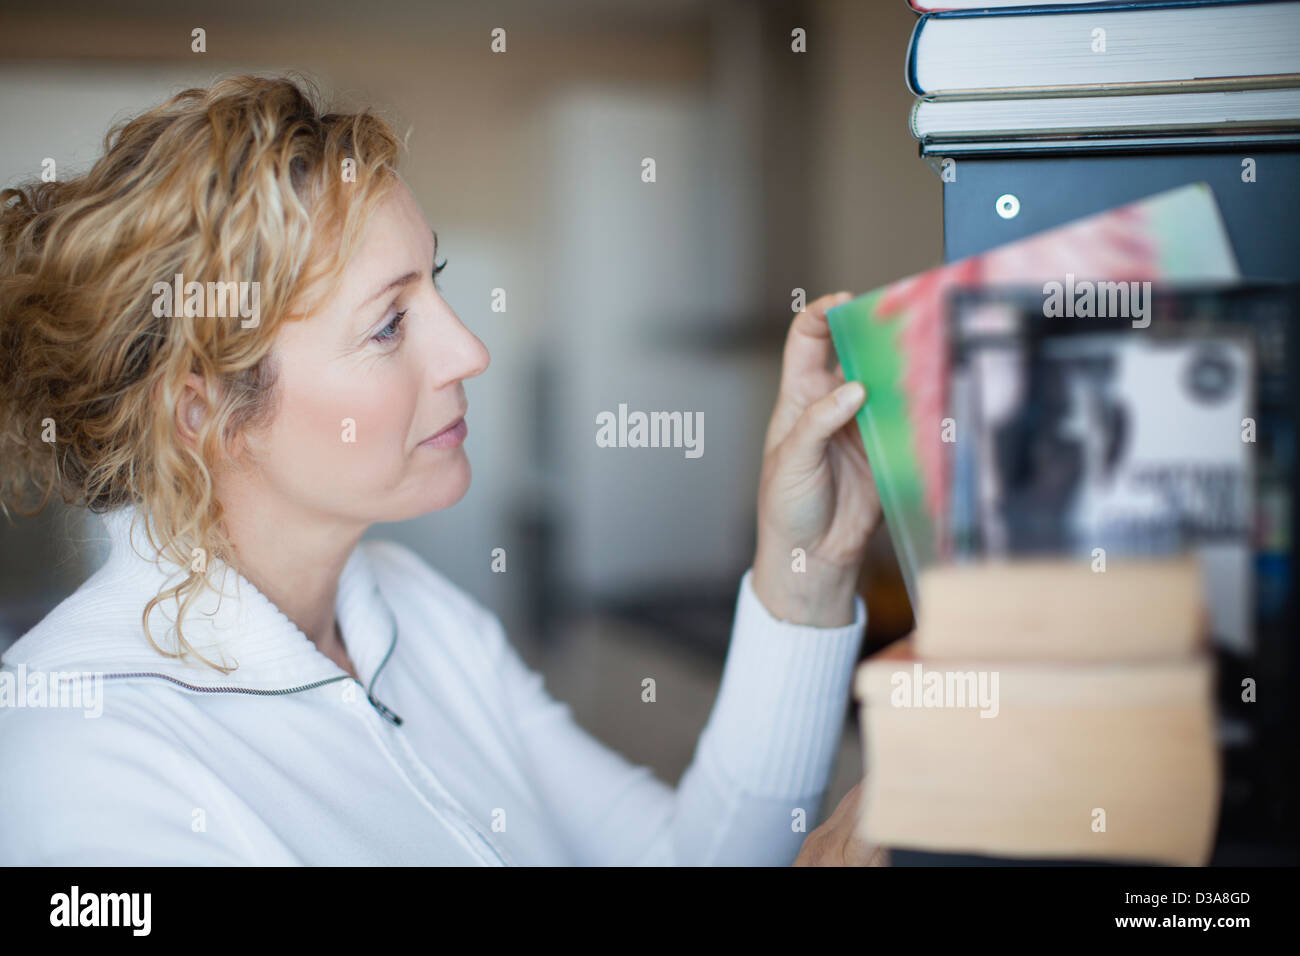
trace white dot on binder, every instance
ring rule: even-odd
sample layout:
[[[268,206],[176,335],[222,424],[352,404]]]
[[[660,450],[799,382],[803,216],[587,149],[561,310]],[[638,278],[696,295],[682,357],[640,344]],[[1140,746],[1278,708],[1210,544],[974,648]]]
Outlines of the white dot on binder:
[[[1007,219],[1011,219],[1018,215],[1020,208],[1020,204],[1018,198],[1012,194],[1004,194],[995,201],[995,209],[1000,217]]]

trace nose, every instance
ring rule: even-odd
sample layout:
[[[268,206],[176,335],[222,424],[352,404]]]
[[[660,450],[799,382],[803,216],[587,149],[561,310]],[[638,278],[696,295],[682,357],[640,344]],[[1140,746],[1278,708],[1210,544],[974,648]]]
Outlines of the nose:
[[[435,360],[438,367],[437,387],[441,388],[448,384],[478,376],[486,370],[490,363],[490,355],[485,345],[460,319],[448,306],[446,312],[449,319],[433,344]]]

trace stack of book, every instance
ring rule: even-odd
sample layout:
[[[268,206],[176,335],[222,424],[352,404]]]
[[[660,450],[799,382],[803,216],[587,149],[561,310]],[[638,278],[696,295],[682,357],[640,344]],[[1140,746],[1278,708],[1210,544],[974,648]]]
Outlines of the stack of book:
[[[863,661],[855,677],[854,694],[860,705],[866,771],[861,823],[867,840],[895,850],[1033,860],[1205,865],[1213,848],[1221,791],[1213,699],[1213,664],[1207,648],[1197,559],[1187,557],[1114,562],[1102,573],[1079,561],[1046,558],[932,566],[920,576],[923,599],[915,633]]]
[[[914,30],[907,59],[907,83],[917,97],[910,124],[924,151],[951,152],[954,145],[992,141],[1019,142],[1028,149],[1034,141],[1090,141],[1142,137],[1206,143],[1236,134],[1269,135],[1300,128],[1300,3],[1271,0],[1117,0],[1108,3],[1071,0],[1032,4],[1001,0],[911,0],[912,8],[923,15]]]
[[[1300,177],[1300,2],[1285,0],[1018,3],[1013,0],[910,0],[920,14],[908,56],[908,83],[918,98],[911,122],[923,157],[943,160],[944,266],[875,289],[827,313],[843,374],[868,386],[858,423],[917,625],[913,635],[863,664],[857,682],[867,759],[864,816],[869,838],[903,858],[1186,863],[1299,860],[1295,682],[1298,508],[1294,507],[1300,284],[1300,235],[1296,187]],[[1255,697],[1257,674],[1280,692]]]

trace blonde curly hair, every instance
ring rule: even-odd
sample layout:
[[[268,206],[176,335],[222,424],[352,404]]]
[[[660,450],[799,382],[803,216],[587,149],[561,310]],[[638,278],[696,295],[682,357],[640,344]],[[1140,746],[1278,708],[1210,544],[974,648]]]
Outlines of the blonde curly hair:
[[[145,634],[159,653],[178,658],[196,650],[186,641],[180,622],[209,579],[206,563],[193,562],[194,550],[229,562],[231,551],[210,471],[239,430],[265,422],[274,414],[277,373],[270,350],[281,323],[302,318],[336,288],[371,213],[395,181],[400,142],[387,121],[369,112],[324,112],[316,88],[306,78],[237,76],[179,93],[152,110],[114,126],[105,137],[105,153],[85,175],[63,182],[30,182],[0,192],[0,511],[32,515],[42,510],[57,491],[65,502],[102,514],[132,503],[148,516],[149,540],[161,555],[190,571],[187,579],[155,596],[141,612]],[[259,283],[259,321],[250,328],[235,318],[194,317],[178,306],[171,317],[155,316],[155,283],[170,284],[177,273],[189,278]],[[193,447],[178,439],[176,410],[191,372],[204,379],[206,411]],[[176,599],[174,652],[159,647],[149,632],[148,613],[167,597]]]

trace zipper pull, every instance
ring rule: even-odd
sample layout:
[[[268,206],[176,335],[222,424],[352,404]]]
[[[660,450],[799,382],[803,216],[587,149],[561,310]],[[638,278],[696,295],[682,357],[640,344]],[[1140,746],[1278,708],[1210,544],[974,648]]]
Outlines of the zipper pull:
[[[376,710],[385,718],[395,725],[400,726],[403,722],[402,718],[373,696],[368,694],[367,696],[369,701]]]

